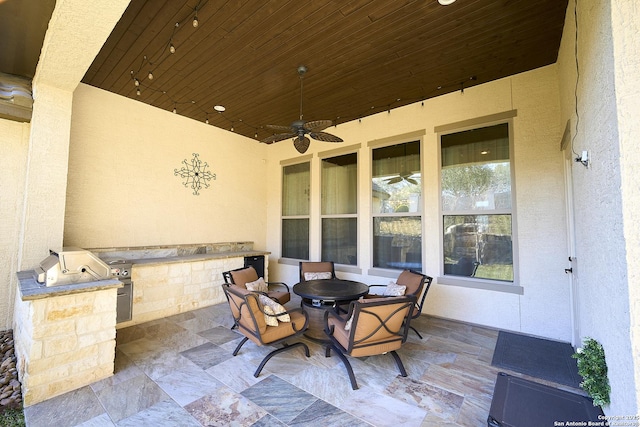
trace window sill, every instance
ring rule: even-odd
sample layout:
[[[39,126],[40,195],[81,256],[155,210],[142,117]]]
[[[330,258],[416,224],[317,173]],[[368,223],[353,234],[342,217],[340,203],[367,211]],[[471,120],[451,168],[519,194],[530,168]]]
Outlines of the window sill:
[[[368,275],[395,279],[396,278],[401,274],[403,270],[401,269],[393,269],[375,268],[376,267],[369,269],[367,272]]]
[[[357,274],[362,274],[362,269],[356,266],[352,265],[341,264],[335,263],[334,266],[336,272],[343,272]],[[299,266],[300,261],[308,261],[306,260],[295,259],[287,258],[279,258],[277,262],[280,264]]]
[[[514,284],[509,284],[504,282],[457,277],[445,276],[439,276],[437,279],[437,283],[441,285],[464,287],[469,288],[486,290],[524,295],[524,287]]]
[[[282,264],[299,266],[299,264],[301,260],[297,259],[285,258],[279,258],[278,261],[279,264]]]

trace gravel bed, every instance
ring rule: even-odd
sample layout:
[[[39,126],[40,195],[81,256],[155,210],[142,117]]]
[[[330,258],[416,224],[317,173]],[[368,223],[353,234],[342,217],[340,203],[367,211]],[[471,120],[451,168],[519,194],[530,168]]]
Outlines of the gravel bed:
[[[14,350],[13,330],[0,331],[0,412],[7,408],[22,408],[22,402],[21,385],[19,381],[16,365],[16,358]]]

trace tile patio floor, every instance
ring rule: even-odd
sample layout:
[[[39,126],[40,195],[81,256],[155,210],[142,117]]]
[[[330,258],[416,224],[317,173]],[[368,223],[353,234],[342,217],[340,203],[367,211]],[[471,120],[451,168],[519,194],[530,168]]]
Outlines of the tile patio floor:
[[[118,330],[115,376],[24,409],[28,427],[117,426],[350,426],[485,426],[498,369],[490,366],[498,331],[457,322],[424,316],[411,323],[424,335],[422,341],[411,330],[408,341],[399,352],[409,375],[401,378],[390,354],[351,360],[360,389],[352,391],[344,366],[336,355],[326,359],[322,346],[306,340],[312,355],[307,359],[300,348],[281,353],[270,360],[258,378],[253,378],[253,373],[264,356],[272,347],[258,347],[249,340],[234,358],[232,352],[242,336],[228,328],[233,324],[227,302],[218,305]],[[286,305],[294,307],[300,302],[294,300]]]

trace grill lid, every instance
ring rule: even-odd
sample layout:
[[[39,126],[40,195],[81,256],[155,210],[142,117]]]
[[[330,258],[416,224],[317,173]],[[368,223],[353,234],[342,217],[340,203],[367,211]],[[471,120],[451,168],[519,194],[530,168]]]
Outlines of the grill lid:
[[[43,283],[47,286],[53,286],[102,280],[110,278],[111,272],[109,266],[94,254],[84,249],[72,247],[66,247],[57,252],[50,250],[50,255],[41,262],[39,266],[35,270],[38,282]]]

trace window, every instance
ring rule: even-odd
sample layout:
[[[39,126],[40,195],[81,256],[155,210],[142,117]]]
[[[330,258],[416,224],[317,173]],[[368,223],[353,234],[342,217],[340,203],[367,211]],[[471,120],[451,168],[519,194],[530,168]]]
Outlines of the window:
[[[510,155],[510,133],[509,122],[441,136],[441,204],[443,231],[443,271],[445,276],[471,277],[514,282],[512,231],[512,179]]]
[[[357,154],[353,153],[334,157],[322,159],[321,164],[321,204],[322,244],[321,257],[322,261],[333,261],[340,264],[357,265],[357,180]]]
[[[283,167],[282,215],[282,257],[307,260],[309,257],[309,224],[310,162],[296,164]]]
[[[411,268],[420,271],[422,267],[422,232],[421,201],[422,189],[420,151],[420,141],[409,142],[372,149],[372,194],[373,236],[373,267],[399,269]]]

